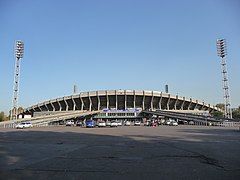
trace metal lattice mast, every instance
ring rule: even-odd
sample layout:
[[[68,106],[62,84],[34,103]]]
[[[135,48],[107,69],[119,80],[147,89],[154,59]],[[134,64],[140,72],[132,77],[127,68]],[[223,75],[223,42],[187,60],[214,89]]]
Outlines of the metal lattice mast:
[[[11,120],[15,121],[17,119],[18,111],[18,101],[19,85],[20,67],[20,61],[23,57],[24,47],[24,42],[19,40],[15,42],[15,58],[16,58],[15,62],[14,79],[13,96],[13,106],[11,114]]]
[[[218,39],[217,42],[217,51],[218,55],[221,59],[222,72],[223,82],[224,99],[225,105],[224,116],[227,118],[232,118],[232,112],[230,104],[230,100],[229,89],[227,73],[226,60],[227,51],[226,44],[226,40],[224,39]]]

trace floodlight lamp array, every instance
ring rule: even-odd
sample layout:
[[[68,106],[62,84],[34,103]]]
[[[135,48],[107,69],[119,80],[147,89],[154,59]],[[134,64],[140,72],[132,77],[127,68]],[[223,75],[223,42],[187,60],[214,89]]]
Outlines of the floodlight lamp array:
[[[24,45],[23,41],[16,41],[15,46],[15,55],[17,59],[23,58],[24,49]]]
[[[217,53],[219,57],[223,58],[227,55],[226,40],[224,39],[218,39],[217,42]]]

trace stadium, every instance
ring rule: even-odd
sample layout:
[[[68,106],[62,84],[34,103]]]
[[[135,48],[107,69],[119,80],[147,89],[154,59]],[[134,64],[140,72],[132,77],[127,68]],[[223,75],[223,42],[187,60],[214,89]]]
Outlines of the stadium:
[[[138,118],[140,113],[144,110],[150,110],[152,111],[159,110],[181,112],[190,112],[196,114],[211,113],[215,111],[221,111],[217,107],[201,101],[195,99],[183,97],[157,91],[139,90],[123,90],[104,90],[84,92],[50,100],[42,102],[25,109],[25,114],[30,114],[33,116],[47,115],[60,113],[65,112],[85,111],[90,112],[94,112],[98,111],[97,115],[93,116],[96,118],[107,119]]]

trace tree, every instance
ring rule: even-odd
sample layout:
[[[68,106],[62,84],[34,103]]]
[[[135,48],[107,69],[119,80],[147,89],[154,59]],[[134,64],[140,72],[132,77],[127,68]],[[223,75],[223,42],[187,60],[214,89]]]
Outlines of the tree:
[[[218,118],[222,118],[223,116],[223,112],[218,111],[214,111],[212,114],[212,116]]]
[[[218,111],[215,111],[211,113],[213,117],[220,118],[224,117],[224,116],[223,112],[222,112]],[[216,107],[221,109],[223,111],[225,110],[225,105],[223,103],[220,103],[216,104]]]
[[[232,110],[232,118],[235,119],[240,119],[240,105],[239,107]],[[215,117],[223,117],[223,113],[221,112],[214,112],[211,114]],[[218,103],[220,104],[216,104],[216,108],[217,107],[224,111],[225,109],[225,105],[222,103]]]
[[[3,110],[1,113],[0,111],[0,122],[3,121],[7,121],[8,119],[8,117],[4,114]]]
[[[240,119],[240,105],[239,107],[235,109],[232,111],[232,115],[233,119]]]
[[[3,121],[4,121],[4,117],[5,117],[3,110],[0,114],[0,122]]]
[[[224,112],[225,108],[225,104],[221,103],[217,104],[216,103],[216,107],[217,107],[223,110]]]

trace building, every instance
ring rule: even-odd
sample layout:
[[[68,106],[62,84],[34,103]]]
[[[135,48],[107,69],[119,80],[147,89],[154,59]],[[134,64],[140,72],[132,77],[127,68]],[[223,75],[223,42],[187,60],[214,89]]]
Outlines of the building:
[[[54,99],[53,99],[39,103],[28,108],[23,111],[27,114],[31,114],[34,116],[42,114],[50,114],[67,111],[102,111],[96,116],[99,118],[116,118],[114,119],[123,118],[136,118],[142,110],[154,110],[161,109],[159,110],[184,111],[193,111],[197,110],[200,112],[206,111],[210,112],[216,111],[220,111],[220,109],[207,103],[195,99],[183,97],[177,95],[173,95],[157,91],[135,90],[101,90],[99,91],[81,92],[81,93]]]

